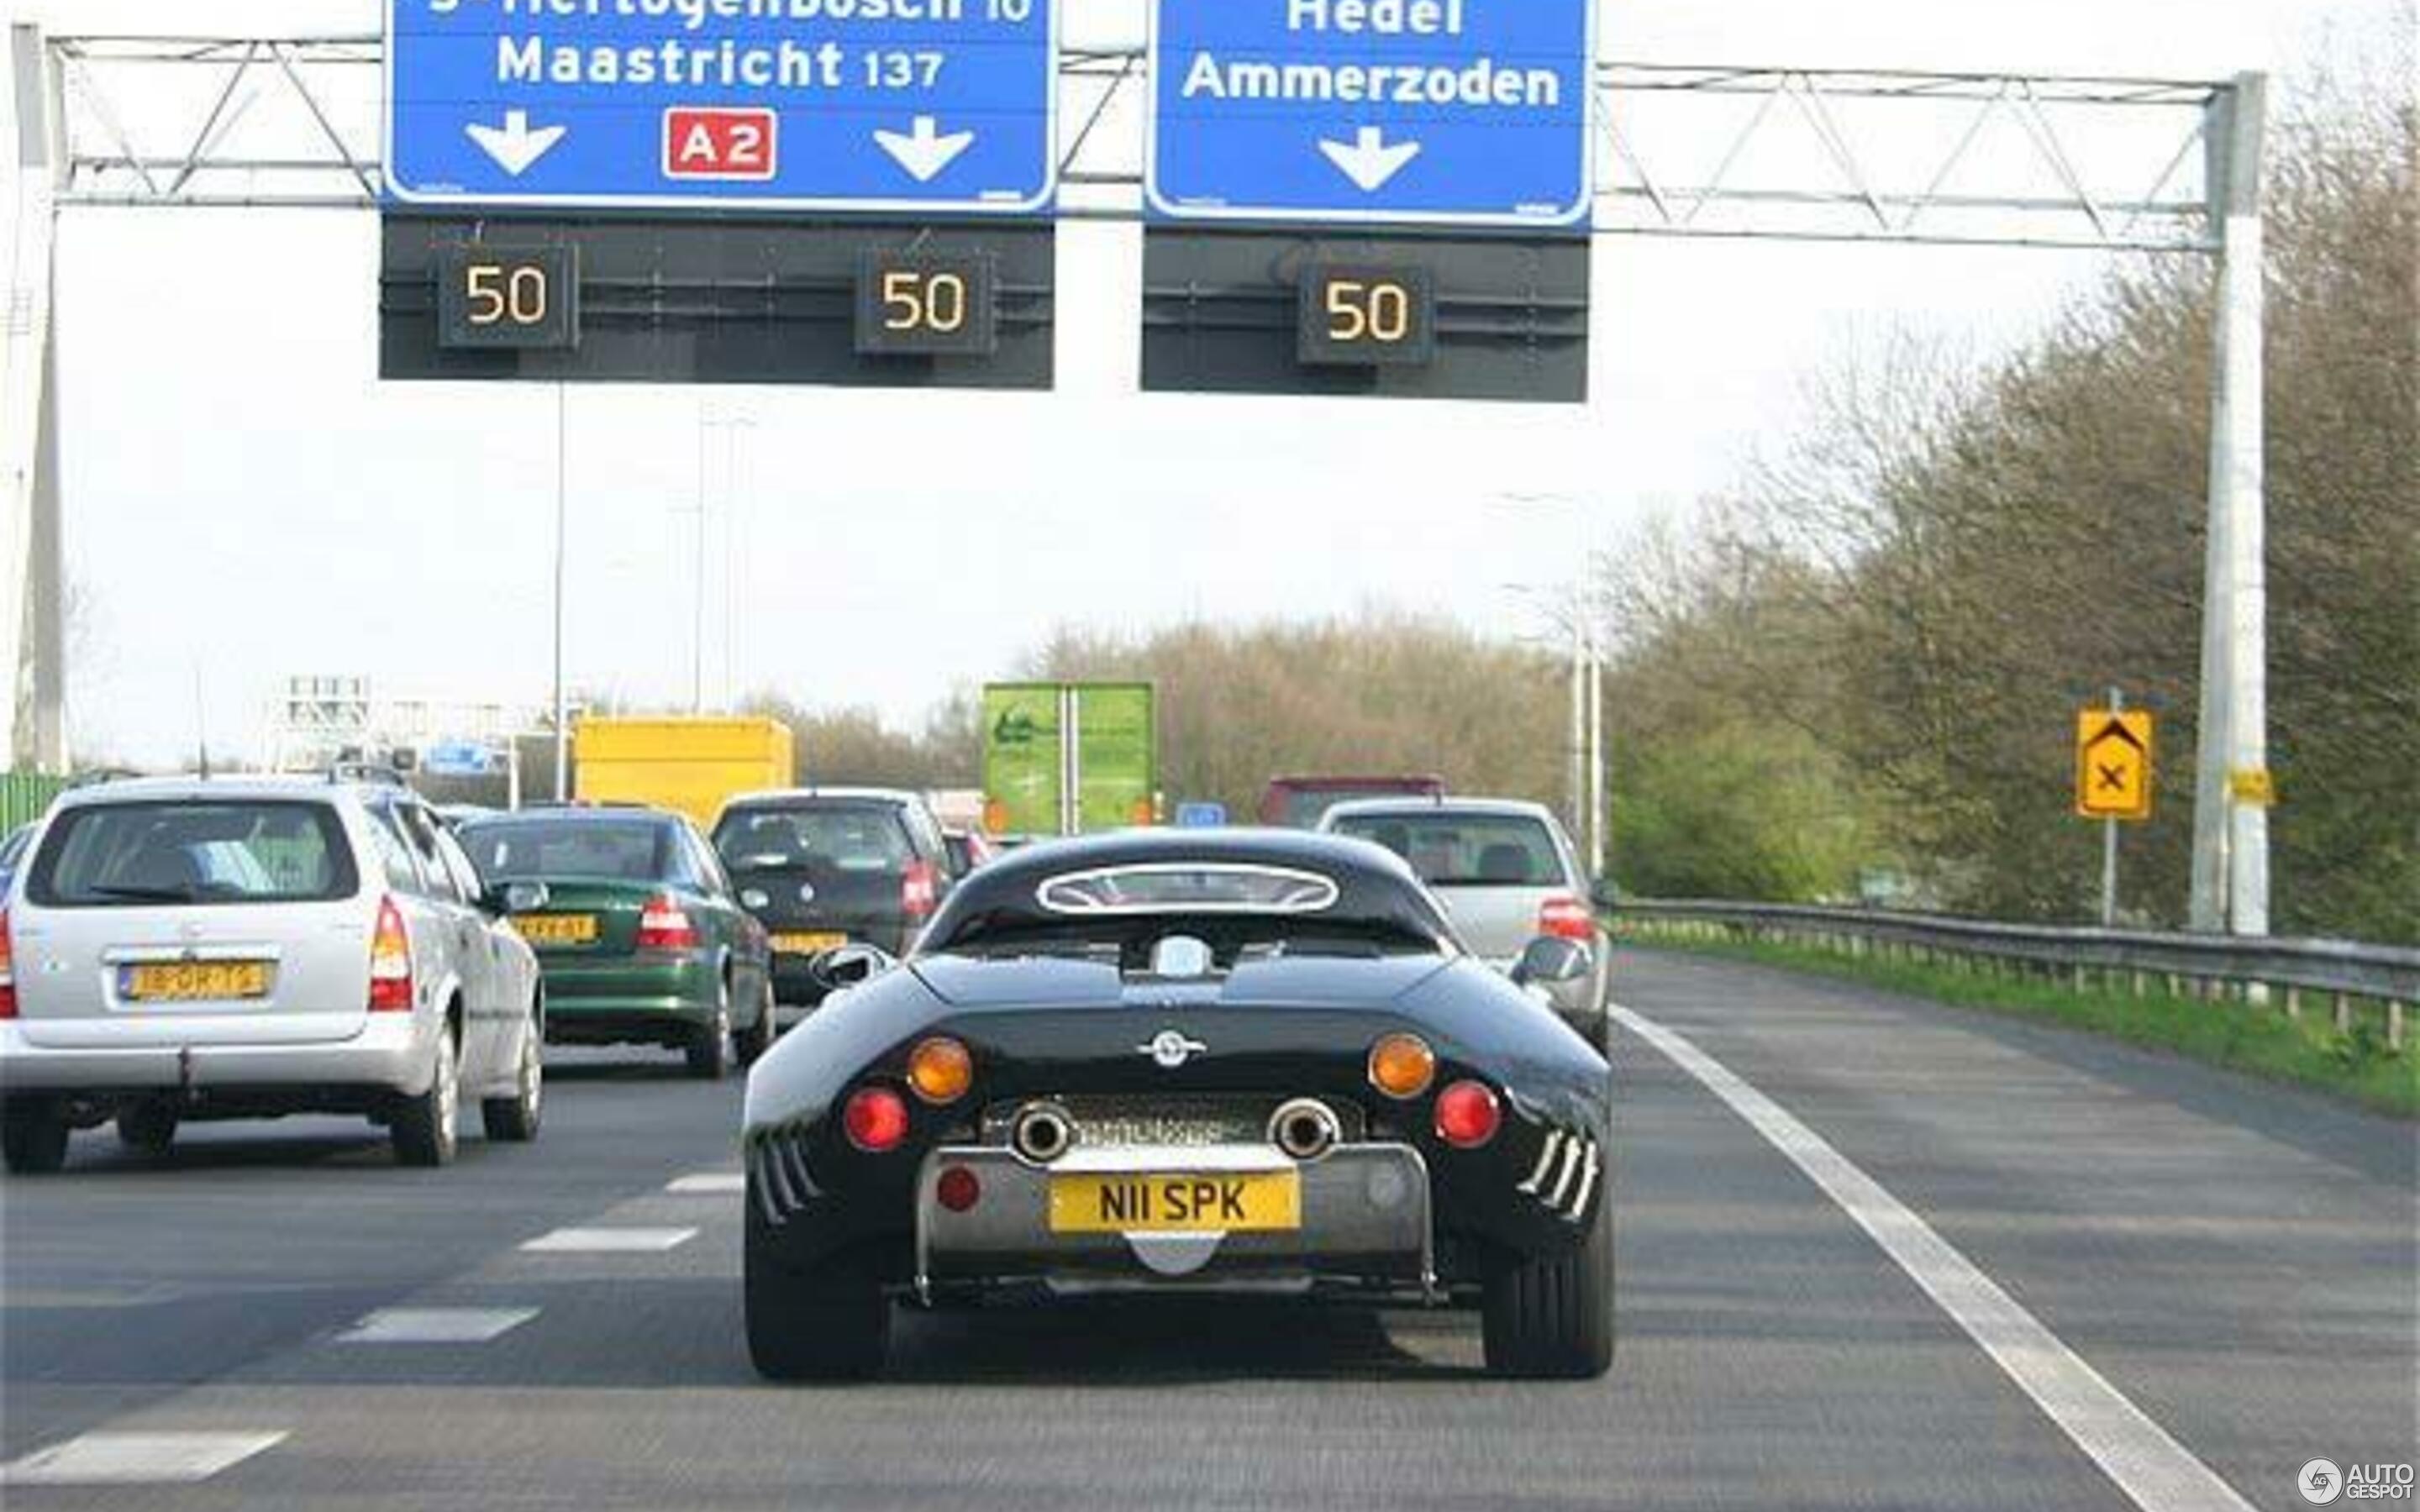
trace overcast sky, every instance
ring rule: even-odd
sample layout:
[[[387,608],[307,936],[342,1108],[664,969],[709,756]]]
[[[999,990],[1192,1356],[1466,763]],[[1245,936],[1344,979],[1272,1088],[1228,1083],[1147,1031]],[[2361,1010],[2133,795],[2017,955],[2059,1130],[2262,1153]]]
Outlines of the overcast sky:
[[[1574,409],[1136,395],[1140,239],[1130,226],[1066,225],[1060,243],[1060,390],[1047,395],[752,389],[584,388],[569,393],[570,670],[574,685],[643,702],[688,701],[700,411],[751,421],[709,448],[708,696],[766,687],[810,704],[870,704],[906,724],[954,687],[998,675],[1059,624],[1140,629],[1177,619],[1322,615],[1378,604],[1439,610],[1507,635],[1538,626],[1506,583],[1568,574],[1571,516],[1500,502],[1506,492],[1582,498],[1603,532],[1725,486],[1752,450],[1788,433],[1804,377],[1843,348],[1905,331],[1985,349],[2021,337],[2106,265],[2094,255],[1614,239],[1597,246],[1592,402]],[[69,555],[80,609],[70,719],[80,752],[161,763],[193,748],[197,665],[213,747],[255,748],[266,702],[289,672],[361,673],[392,691],[543,703],[548,678],[555,396],[544,386],[381,384],[375,378],[376,216],[334,211],[91,210],[65,216],[58,281]],[[1602,52],[1634,60],[1983,68],[2195,77],[2295,63],[2389,26],[2397,0],[1630,0],[1604,10]],[[377,0],[19,0],[14,8],[61,31],[374,30]],[[1062,0],[1070,36],[1125,34],[1135,15],[1124,0]]]

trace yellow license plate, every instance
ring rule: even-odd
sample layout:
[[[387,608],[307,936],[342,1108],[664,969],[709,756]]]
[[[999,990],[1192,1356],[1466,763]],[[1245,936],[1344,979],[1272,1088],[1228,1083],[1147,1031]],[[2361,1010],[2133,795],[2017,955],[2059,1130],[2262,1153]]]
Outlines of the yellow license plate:
[[[525,940],[535,945],[583,945],[595,942],[598,936],[598,920],[595,916],[529,915],[516,918],[512,920],[514,927]]]
[[[255,999],[267,996],[271,977],[270,963],[263,961],[228,961],[137,964],[125,968],[120,995],[133,1002],[163,1002]]]
[[[778,933],[771,936],[771,948],[780,954],[810,955],[840,948],[847,943],[847,935],[837,932]]]
[[[1053,1176],[1049,1188],[1049,1227],[1053,1233],[1104,1233],[1293,1231],[1301,1227],[1298,1174],[1291,1170],[1250,1174],[1212,1173],[1073,1174]]]

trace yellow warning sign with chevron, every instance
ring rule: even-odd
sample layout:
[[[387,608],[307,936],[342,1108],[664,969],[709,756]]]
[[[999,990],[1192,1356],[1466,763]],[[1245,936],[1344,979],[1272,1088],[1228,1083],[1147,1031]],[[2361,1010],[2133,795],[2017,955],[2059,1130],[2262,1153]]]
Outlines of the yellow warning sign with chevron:
[[[2077,717],[2076,759],[2076,812],[2083,817],[2134,822],[2149,821],[2153,811],[2155,717],[2149,711],[2096,708],[2082,710]]]

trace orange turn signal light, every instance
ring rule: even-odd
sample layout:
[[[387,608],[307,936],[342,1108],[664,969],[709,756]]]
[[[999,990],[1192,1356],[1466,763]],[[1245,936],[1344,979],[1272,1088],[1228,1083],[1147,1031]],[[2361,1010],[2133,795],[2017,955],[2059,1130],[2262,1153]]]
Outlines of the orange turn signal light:
[[[1422,1039],[1407,1032],[1385,1035],[1373,1046],[1368,1058],[1368,1079],[1377,1090],[1399,1101],[1416,1097],[1427,1089],[1435,1075],[1435,1054]]]
[[[909,1053],[907,1071],[908,1085],[923,1101],[937,1105],[954,1102],[966,1094],[971,1084],[973,1068],[970,1053],[958,1040],[937,1035],[918,1042]]]

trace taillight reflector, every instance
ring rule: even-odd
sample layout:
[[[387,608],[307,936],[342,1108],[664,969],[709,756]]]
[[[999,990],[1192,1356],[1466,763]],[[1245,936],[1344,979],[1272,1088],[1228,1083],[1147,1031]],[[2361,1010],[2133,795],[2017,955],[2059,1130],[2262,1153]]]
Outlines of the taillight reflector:
[[[936,905],[938,893],[936,871],[930,863],[919,859],[908,863],[903,872],[901,904],[904,913],[913,919],[922,919],[932,913]]]
[[[370,1011],[410,1011],[413,1006],[414,987],[409,936],[401,913],[391,896],[381,899],[371,945],[368,1004]]]
[[[1542,905],[1538,920],[1539,933],[1587,943],[1593,940],[1596,931],[1596,921],[1592,911],[1585,902],[1576,898],[1565,896],[1547,899]]]
[[[635,944],[637,949],[644,950],[682,950],[694,949],[700,944],[700,937],[692,920],[677,901],[670,895],[659,895],[646,904],[641,915]]]
[[[1468,1149],[1483,1146],[1494,1137],[1500,1124],[1500,1108],[1495,1093],[1483,1084],[1466,1080],[1450,1084],[1438,1094],[1435,1107],[1435,1127],[1439,1137],[1456,1148]]]
[[[7,910],[0,907],[0,1019],[12,1019],[18,1017],[18,1003],[13,979],[13,953]]]
[[[843,1109],[844,1131],[851,1145],[869,1153],[884,1153],[903,1143],[908,1129],[908,1112],[905,1102],[895,1091],[879,1087],[861,1088],[850,1096]]]

